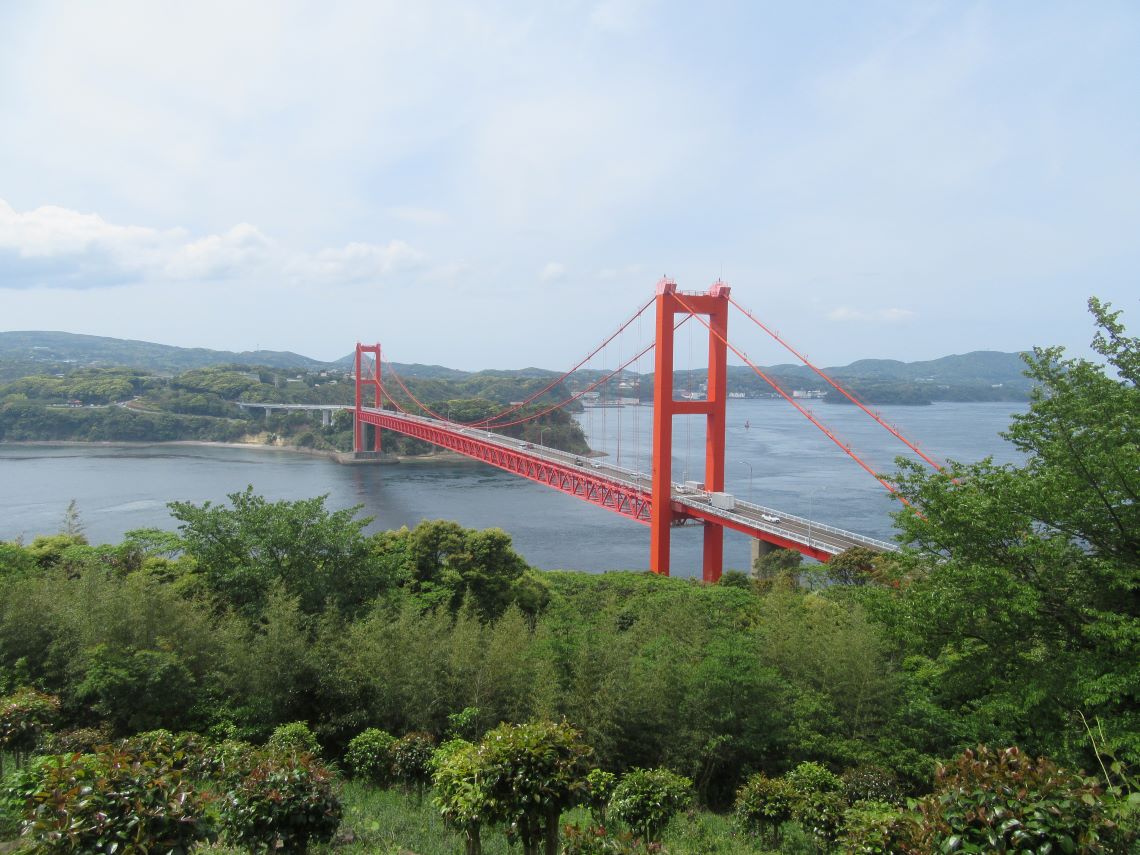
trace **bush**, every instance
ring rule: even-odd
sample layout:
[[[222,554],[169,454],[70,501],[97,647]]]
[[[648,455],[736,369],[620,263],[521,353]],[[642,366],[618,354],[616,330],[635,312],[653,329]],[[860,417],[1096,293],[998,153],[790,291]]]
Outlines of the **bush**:
[[[595,768],[586,775],[586,786],[584,802],[589,809],[592,817],[598,825],[604,827],[606,822],[607,807],[617,782],[616,776],[612,773],[604,770]]]
[[[913,851],[940,851],[949,845],[959,851],[1057,852],[1089,854],[1115,852],[1122,833],[1106,815],[1101,790],[1044,758],[1034,759],[1023,756],[1016,747],[994,750],[981,746],[975,751],[967,751],[950,765],[938,768],[934,792],[918,804],[924,827]]]
[[[86,652],[82,660],[83,676],[74,689],[76,700],[89,706],[120,735],[164,727],[181,727],[189,722],[189,715],[198,694],[195,677],[176,652],[161,650],[119,650],[106,645],[99,645]]]
[[[738,822],[746,833],[755,835],[771,846],[779,845],[781,826],[792,819],[797,793],[794,787],[784,778],[771,779],[762,773],[756,773],[738,791],[735,806],[735,814]]]
[[[823,849],[829,849],[837,842],[843,826],[843,816],[847,805],[842,796],[843,781],[817,762],[803,762],[784,777],[795,792],[792,807],[793,817],[809,835],[813,837]]]
[[[434,769],[435,803],[447,825],[464,833],[466,855],[476,855],[481,852],[481,831],[483,824],[493,821],[488,783],[482,773],[482,760],[478,746],[461,739],[453,739],[444,743],[433,753],[432,764]]]
[[[844,828],[844,816],[847,806],[839,792],[835,791],[819,792],[798,793],[793,808],[793,817],[807,834],[814,838],[818,845],[828,852],[837,842]]]
[[[487,797],[490,818],[517,833],[525,855],[536,855],[543,837],[549,849],[556,846],[560,830],[559,823],[562,811],[580,801],[585,789],[590,747],[582,741],[581,733],[565,721],[536,720],[516,725],[503,724],[487,732],[475,753],[475,767],[480,777],[475,779]]]
[[[418,798],[422,798],[425,787],[431,781],[432,767],[432,756],[434,752],[434,742],[431,736],[425,733],[412,732],[394,741],[390,748],[392,776],[401,783],[407,792],[414,792]]]
[[[168,730],[158,729],[137,734],[121,741],[120,745],[129,752],[147,755],[173,768],[198,773],[202,767],[202,759],[205,748],[202,738],[198,735],[190,732],[172,733]]]
[[[582,828],[575,824],[564,826],[562,831],[563,837],[562,855],[642,855],[663,852],[660,845],[655,843],[646,844],[626,832],[619,832],[616,836],[601,826]]]
[[[37,851],[49,853],[131,852],[154,851],[182,855],[209,836],[204,797],[188,786],[181,771],[143,753],[108,747],[95,754],[48,757],[36,770],[39,777],[36,788],[29,799],[24,835],[34,841]]]
[[[43,768],[46,764],[55,761],[53,757],[46,755],[32,756],[28,763],[12,772],[5,778],[0,794],[0,840],[18,836],[22,824],[34,796],[40,789],[44,774]]]
[[[267,742],[267,748],[274,753],[285,754],[309,754],[319,758],[321,748],[315,736],[306,723],[300,721],[281,725],[275,728]]]
[[[390,750],[396,740],[392,735],[381,729],[369,728],[349,741],[344,757],[344,762],[348,772],[351,777],[380,786],[386,786],[392,781],[392,758]]]
[[[615,788],[610,803],[610,813],[648,841],[656,841],[665,827],[675,814],[688,807],[692,800],[692,780],[663,768],[651,769],[634,769],[624,775]]]
[[[891,770],[879,766],[866,765],[847,770],[841,777],[843,795],[848,804],[853,805],[860,801],[883,802],[893,805],[902,805],[904,801],[897,777]]]
[[[46,754],[55,754],[94,753],[99,747],[108,745],[113,742],[111,731],[105,724],[94,728],[78,728],[44,734],[42,741],[42,747]]]
[[[197,769],[199,776],[220,782],[225,786],[235,785],[257,765],[261,758],[258,749],[250,743],[235,738],[206,743],[201,753]]]
[[[256,852],[304,853],[311,841],[326,842],[331,839],[340,823],[342,808],[329,771],[309,754],[283,754],[270,752],[264,754],[252,769],[226,792],[220,811],[222,828],[228,840]]]
[[[800,794],[815,793],[838,792],[843,788],[842,780],[817,762],[802,762],[784,777]]]
[[[844,830],[841,839],[843,852],[855,855],[904,855],[912,852],[918,855],[918,851],[911,848],[911,843],[914,839],[918,828],[918,815],[912,811],[904,810],[888,802],[863,800],[853,805],[844,812],[843,821]]]
[[[5,697],[0,699],[0,747],[16,755],[17,763],[35,747],[41,736],[56,720],[59,710],[59,699],[29,687],[24,687]],[[0,761],[0,775],[4,772]]]

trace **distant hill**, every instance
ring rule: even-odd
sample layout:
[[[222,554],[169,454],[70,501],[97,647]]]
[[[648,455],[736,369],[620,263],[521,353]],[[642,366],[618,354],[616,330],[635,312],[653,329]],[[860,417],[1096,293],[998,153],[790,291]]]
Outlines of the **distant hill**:
[[[277,368],[319,369],[328,368],[329,364],[294,353],[263,350],[239,352],[219,351],[202,348],[185,348],[142,341],[49,331],[0,332],[0,360],[16,362],[59,363],[96,367],[121,366],[173,373],[220,364],[258,365]]]
[[[296,353],[264,350],[238,352],[178,347],[148,342],[59,332],[21,331],[0,333],[0,378],[78,366],[123,366],[173,374],[207,366],[230,364],[301,370],[352,370],[353,353],[333,362],[322,362]],[[1032,386],[1022,373],[1024,367],[1020,354],[991,351],[974,352],[915,362],[866,358],[844,366],[827,367],[825,371],[869,402],[927,403],[934,400],[1021,400],[1027,397]],[[437,365],[395,363],[394,367],[403,378],[422,380],[460,381],[475,376],[508,380],[556,377],[558,372],[532,367],[522,369],[470,372]],[[763,369],[786,389],[829,392],[827,401],[844,401],[819,376],[805,366],[780,364]],[[771,388],[748,367],[730,365],[728,375],[729,390],[751,396],[769,395]],[[577,371],[575,379],[581,384],[600,378],[604,373],[594,370]],[[693,371],[691,380],[684,372],[678,372],[678,382],[703,383],[705,371]]]

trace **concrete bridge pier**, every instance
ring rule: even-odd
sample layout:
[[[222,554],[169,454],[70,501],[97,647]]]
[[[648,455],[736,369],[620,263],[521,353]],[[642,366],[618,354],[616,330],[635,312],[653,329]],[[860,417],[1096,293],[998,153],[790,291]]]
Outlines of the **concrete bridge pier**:
[[[321,411],[321,422],[323,427],[329,427],[332,423],[332,410],[325,409]]]
[[[756,538],[751,540],[749,573],[755,566],[755,564],[758,559],[774,551],[777,547],[769,542]]]

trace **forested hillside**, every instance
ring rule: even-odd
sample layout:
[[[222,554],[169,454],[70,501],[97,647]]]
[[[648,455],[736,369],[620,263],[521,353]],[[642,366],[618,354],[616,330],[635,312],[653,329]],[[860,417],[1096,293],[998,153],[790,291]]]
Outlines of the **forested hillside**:
[[[347,409],[333,413],[331,424],[322,425],[321,412],[266,411],[239,404],[354,405],[354,379],[340,370],[284,371],[264,366],[219,365],[185,371],[170,378],[132,368],[69,368],[60,372],[31,374],[0,384],[0,441],[148,441],[197,440],[278,443],[319,450],[348,451],[352,446],[352,415]],[[527,398],[546,387],[550,380],[521,373],[485,372],[447,380],[430,371],[427,377],[411,375],[404,381],[415,398],[458,421],[476,422],[496,414],[512,401]],[[503,434],[535,441],[541,436],[546,445],[578,453],[589,451],[583,433],[566,411],[554,409],[525,424],[516,424],[500,429]],[[559,383],[508,421],[550,409],[550,405],[570,396]],[[394,435],[388,441],[388,449],[402,455],[426,454],[435,449],[429,444]],[[396,404],[410,411],[419,412],[418,404],[397,384],[393,384]]]

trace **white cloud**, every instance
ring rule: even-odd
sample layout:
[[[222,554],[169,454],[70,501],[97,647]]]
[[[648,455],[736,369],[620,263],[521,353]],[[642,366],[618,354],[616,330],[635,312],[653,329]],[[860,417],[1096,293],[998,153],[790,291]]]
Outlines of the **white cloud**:
[[[540,270],[540,280],[544,282],[552,282],[560,280],[566,277],[567,271],[565,265],[554,261],[550,261]]]
[[[394,240],[385,245],[354,242],[340,248],[322,250],[312,255],[302,256],[290,265],[290,271],[294,278],[307,281],[316,280],[329,283],[347,283],[378,279],[392,273],[417,267],[425,257],[402,240]]]
[[[172,254],[163,271],[172,278],[183,279],[220,279],[243,273],[251,273],[266,265],[271,263],[274,249],[272,242],[256,228],[243,222],[222,235],[212,235],[180,246]]]
[[[829,320],[840,322],[864,322],[887,323],[899,323],[908,321],[916,317],[916,313],[911,310],[896,307],[877,309],[861,309],[843,306],[830,311],[827,316]]]
[[[154,283],[275,277],[302,284],[316,280],[323,284],[350,283],[378,279],[419,266],[426,257],[401,239],[383,244],[355,242],[310,253],[290,251],[248,223],[239,224],[225,232],[192,239],[184,228],[163,230],[147,227],[116,225],[97,215],[49,205],[26,212],[17,212],[6,201],[0,199],[0,289],[36,287],[82,289],[120,285],[138,281]]]

